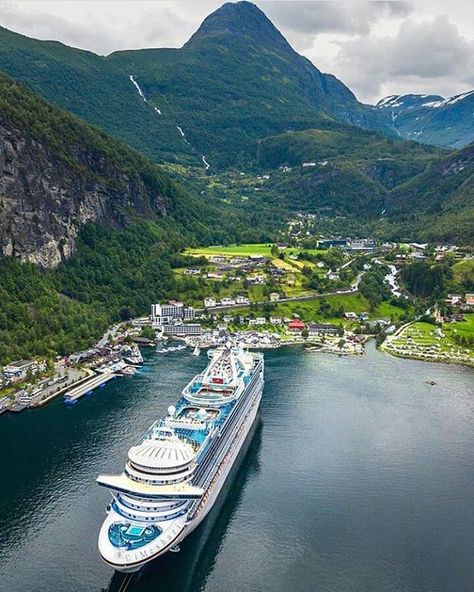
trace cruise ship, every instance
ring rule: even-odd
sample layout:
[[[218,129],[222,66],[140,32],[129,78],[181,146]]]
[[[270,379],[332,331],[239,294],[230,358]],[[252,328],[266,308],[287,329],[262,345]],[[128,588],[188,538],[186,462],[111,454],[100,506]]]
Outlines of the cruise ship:
[[[112,496],[112,502],[107,508],[107,515],[100,531],[98,544],[101,557],[108,565],[121,572],[136,572],[144,565],[170,550],[176,550],[179,543],[192,532],[206,516],[214,504],[257,416],[264,384],[264,362],[262,354],[249,352],[229,343],[224,347],[212,350],[207,368],[186,386],[176,404],[169,407],[167,416],[155,422],[129,452],[124,472],[119,475],[100,475],[97,479],[98,484],[109,489]]]

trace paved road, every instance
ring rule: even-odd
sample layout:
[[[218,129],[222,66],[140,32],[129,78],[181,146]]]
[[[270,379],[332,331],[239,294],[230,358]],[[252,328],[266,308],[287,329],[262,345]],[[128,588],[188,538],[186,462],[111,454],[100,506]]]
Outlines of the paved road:
[[[105,346],[111,337],[112,339],[119,328],[120,324],[117,324],[107,330],[103,336],[98,342],[97,344],[97,348],[101,348]]]

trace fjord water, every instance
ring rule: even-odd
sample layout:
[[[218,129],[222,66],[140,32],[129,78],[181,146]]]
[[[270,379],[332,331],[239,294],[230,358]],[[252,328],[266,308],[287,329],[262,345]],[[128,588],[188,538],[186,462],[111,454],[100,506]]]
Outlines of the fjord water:
[[[149,352],[145,365],[135,377],[117,379],[71,408],[58,400],[45,408],[0,418],[2,472],[0,482],[0,589],[10,592],[72,592],[112,590],[176,592],[217,591],[447,592],[472,590],[474,579],[474,515],[472,508],[474,489],[474,372],[466,368],[393,359],[369,346],[365,358],[347,358],[307,353],[296,347],[266,352],[266,381],[260,421],[223,497],[204,523],[181,546],[181,552],[164,556],[126,582],[99,561],[96,540],[109,496],[93,482],[98,472],[121,471],[127,451],[155,417],[164,413],[186,381],[206,364],[206,357],[195,358],[184,352],[160,356]]]

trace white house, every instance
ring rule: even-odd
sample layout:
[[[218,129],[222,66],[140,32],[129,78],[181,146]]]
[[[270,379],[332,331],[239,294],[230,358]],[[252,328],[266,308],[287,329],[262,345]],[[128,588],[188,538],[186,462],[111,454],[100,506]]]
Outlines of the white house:
[[[250,301],[248,297],[241,295],[237,296],[236,295],[235,302],[236,304],[241,305],[246,305],[250,304]]]
[[[215,307],[217,303],[215,299],[211,297],[208,297],[204,299],[204,307],[207,308],[211,308]]]
[[[34,360],[20,360],[18,361],[12,362],[4,367],[3,374],[6,379],[15,380],[25,379],[29,370],[34,375],[38,370],[38,363]]]
[[[254,319],[249,319],[248,323],[250,327],[251,326],[265,325],[266,323],[266,318],[264,317],[258,317]]]
[[[220,305],[223,306],[233,306],[236,304],[235,300],[231,298],[225,297],[220,300]]]
[[[271,302],[275,302],[279,300],[280,297],[278,293],[274,292],[273,292],[269,294],[269,299]]]
[[[357,314],[354,312],[345,312],[343,317],[349,320],[357,320]]]

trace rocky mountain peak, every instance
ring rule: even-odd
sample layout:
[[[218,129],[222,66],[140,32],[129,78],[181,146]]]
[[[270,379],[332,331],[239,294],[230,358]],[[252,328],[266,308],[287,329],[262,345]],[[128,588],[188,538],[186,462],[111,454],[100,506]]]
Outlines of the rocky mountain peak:
[[[212,39],[213,43],[217,41],[224,43],[234,41],[260,46],[277,47],[294,52],[284,37],[260,9],[251,2],[242,1],[234,3],[230,2],[224,4],[205,19],[199,28],[185,45],[185,47],[191,47]]]

